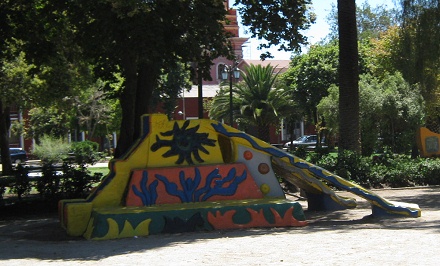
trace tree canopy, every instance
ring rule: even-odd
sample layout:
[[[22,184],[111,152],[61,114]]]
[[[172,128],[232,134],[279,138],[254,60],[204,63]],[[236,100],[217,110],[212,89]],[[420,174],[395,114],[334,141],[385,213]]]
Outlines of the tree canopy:
[[[316,15],[310,11],[311,0],[276,0],[272,1],[236,0],[236,5],[242,17],[242,22],[244,26],[248,26],[252,38],[255,37],[260,40],[264,39],[268,43],[262,43],[259,48],[266,48],[279,45],[279,50],[300,52],[301,46],[307,44],[307,37],[303,35],[302,31],[307,30],[314,21],[315,23]],[[272,56],[268,51],[260,56],[263,59]]]
[[[293,57],[288,70],[282,75],[281,79],[289,89],[293,98],[298,104],[300,109],[302,109],[302,114],[308,118],[316,124],[318,123],[318,116],[316,107],[323,97],[327,95],[330,85],[338,83],[338,49],[337,42],[335,41],[326,44],[318,44],[311,46],[307,53],[297,55]]]
[[[178,62],[197,62],[199,72],[203,74],[205,78],[209,78],[209,69],[214,58],[229,55],[228,35],[225,31],[222,23],[225,19],[226,12],[222,1],[183,0],[179,1],[164,0],[158,1],[134,1],[106,0],[96,1],[76,0],[71,3],[72,22],[78,27],[77,41],[84,50],[86,55],[92,59],[100,77],[109,78],[115,71],[120,71],[124,79],[124,83],[121,90],[117,93],[122,109],[122,120],[119,140],[115,156],[119,157],[129,148],[139,135],[140,131],[140,116],[151,111],[153,106],[151,101],[153,93],[158,87],[158,83],[163,71],[168,72],[176,68]]]
[[[384,147],[390,147],[391,151],[405,153],[410,152],[415,140],[415,133],[417,128],[421,125],[424,118],[424,101],[416,88],[405,81],[400,73],[397,72],[393,74],[386,74],[385,77],[378,78],[368,74],[361,75],[360,82],[360,123],[362,139],[362,155],[370,155],[375,151],[379,151]],[[337,134],[338,128],[339,111],[337,107],[339,99],[339,92],[336,86],[329,87],[329,95],[323,98],[318,107],[319,112],[326,117],[328,128],[330,128],[333,134]]]
[[[386,31],[389,28],[398,24],[397,15],[397,10],[386,5],[380,5],[373,7],[367,2],[365,2],[361,5],[356,7],[357,34],[360,40],[367,40],[371,38],[378,38],[381,33]],[[327,21],[330,26],[330,34],[326,37],[331,40],[338,39],[338,13],[337,6],[332,4],[332,8],[330,12],[327,17]]]

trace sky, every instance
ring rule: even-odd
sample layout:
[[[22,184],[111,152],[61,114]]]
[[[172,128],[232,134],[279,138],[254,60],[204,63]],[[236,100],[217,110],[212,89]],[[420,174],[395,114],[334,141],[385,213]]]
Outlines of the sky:
[[[326,21],[326,16],[330,13],[332,4],[337,6],[337,0],[312,0],[312,4],[313,10],[317,16],[316,23],[312,25],[310,29],[304,33],[308,38],[309,42],[312,44],[317,42],[324,38],[329,32],[329,26]],[[259,59],[260,54],[266,50],[262,51],[257,49],[259,42],[257,39],[250,39],[245,45],[243,49],[243,55],[244,59]],[[365,2],[367,2],[373,7],[380,5],[386,5],[390,8],[394,6],[393,1],[387,0],[357,0],[355,4],[360,5]],[[276,60],[286,60],[290,59],[290,53],[277,51],[276,47],[269,49],[272,54]],[[249,34],[245,35],[244,26],[240,25],[240,37],[249,37]],[[235,0],[229,0],[231,8]]]

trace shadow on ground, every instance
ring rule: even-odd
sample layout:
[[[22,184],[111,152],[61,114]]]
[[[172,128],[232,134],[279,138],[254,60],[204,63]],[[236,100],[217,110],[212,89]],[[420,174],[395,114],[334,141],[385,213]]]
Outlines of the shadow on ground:
[[[8,209],[4,207],[0,209],[0,247],[2,259],[14,259],[33,258],[54,260],[58,259],[67,260],[99,260],[107,257],[146,250],[152,250],[165,247],[182,245],[210,239],[247,237],[255,237],[270,234],[318,234],[324,231],[343,232],[353,232],[360,229],[369,229],[416,230],[420,233],[423,229],[428,233],[440,233],[440,187],[431,188],[388,190],[379,190],[374,192],[390,200],[419,204],[422,209],[422,218],[382,218],[372,217],[370,204],[362,199],[358,199],[358,208],[331,212],[313,212],[304,210],[310,225],[305,227],[295,228],[278,228],[201,232],[174,234],[154,235],[147,237],[100,241],[88,241],[80,237],[69,237],[59,224],[56,209],[49,208],[45,211],[38,211],[29,206],[26,213],[8,212]],[[302,206],[306,206],[307,202],[301,201]]]

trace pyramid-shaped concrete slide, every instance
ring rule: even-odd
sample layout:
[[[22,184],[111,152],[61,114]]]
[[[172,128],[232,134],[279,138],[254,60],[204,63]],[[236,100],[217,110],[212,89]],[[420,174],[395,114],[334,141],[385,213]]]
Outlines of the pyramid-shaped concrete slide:
[[[393,215],[419,217],[422,212],[417,205],[391,202],[361,187],[274,147],[267,143],[231,127],[218,122],[206,119],[169,121],[165,115],[159,114],[142,116],[142,134],[137,142],[123,158],[109,161],[110,172],[86,199],[64,200],[59,202],[59,212],[62,225],[70,236],[83,236],[88,239],[108,239],[149,235],[151,234],[258,227],[275,227],[306,226],[307,222],[301,204],[286,198],[278,180],[280,176],[307,192],[308,208],[316,210],[336,210],[356,207],[355,199],[339,197],[326,183],[360,196],[371,202],[374,215]]]

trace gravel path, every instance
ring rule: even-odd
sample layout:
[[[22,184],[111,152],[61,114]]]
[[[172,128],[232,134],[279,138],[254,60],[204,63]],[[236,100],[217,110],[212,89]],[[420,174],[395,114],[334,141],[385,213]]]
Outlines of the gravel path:
[[[440,187],[396,189],[375,190],[376,193],[390,200],[417,203],[422,209],[422,216],[418,218],[399,218],[379,219],[370,217],[371,210],[368,202],[354,196],[358,201],[359,206],[355,209],[332,212],[305,212],[310,224],[302,228],[279,228],[188,233],[171,235],[155,235],[147,237],[102,241],[88,241],[81,238],[68,237],[59,225],[55,214],[12,221],[0,221],[0,265],[142,265],[308,265],[439,265],[440,255]],[[306,210],[307,205],[305,201],[301,201]],[[340,194],[353,197],[350,193]]]

